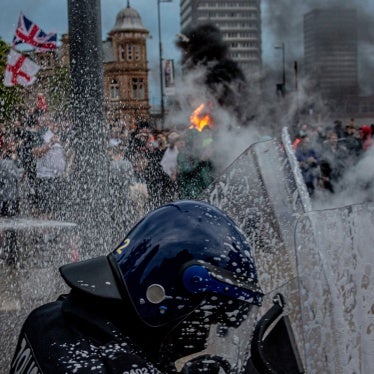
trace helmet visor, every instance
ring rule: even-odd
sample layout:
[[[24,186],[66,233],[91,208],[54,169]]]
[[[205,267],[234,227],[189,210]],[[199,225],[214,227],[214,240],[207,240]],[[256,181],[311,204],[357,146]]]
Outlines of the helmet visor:
[[[182,279],[184,286],[191,294],[200,294],[205,293],[218,295],[234,301],[244,301],[251,304],[261,305],[263,294],[257,282],[247,277],[240,276],[221,268],[216,267],[203,261],[198,261],[187,264],[184,270]]]

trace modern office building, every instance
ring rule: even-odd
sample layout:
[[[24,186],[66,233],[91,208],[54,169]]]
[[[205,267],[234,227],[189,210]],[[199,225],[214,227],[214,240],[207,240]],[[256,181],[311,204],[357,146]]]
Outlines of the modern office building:
[[[325,99],[342,100],[348,96],[358,96],[358,51],[357,28],[357,17],[355,9],[347,8],[326,8],[324,9],[315,9],[304,15],[304,43],[305,73],[310,77],[316,88],[322,95]]]
[[[258,71],[261,66],[261,57],[262,53],[261,38],[261,0],[180,0],[180,10],[181,30],[206,22],[213,22],[221,31],[223,35],[223,39],[228,43],[231,58],[239,64],[243,71]]]

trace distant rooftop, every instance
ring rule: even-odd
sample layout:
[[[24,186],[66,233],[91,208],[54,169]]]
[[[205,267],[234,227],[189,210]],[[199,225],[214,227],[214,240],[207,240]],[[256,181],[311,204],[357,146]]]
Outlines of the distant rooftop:
[[[118,14],[117,15],[115,25],[113,29],[110,31],[136,30],[140,30],[147,31],[143,25],[139,13],[134,9],[130,7],[129,3],[128,3],[126,8],[120,10]]]

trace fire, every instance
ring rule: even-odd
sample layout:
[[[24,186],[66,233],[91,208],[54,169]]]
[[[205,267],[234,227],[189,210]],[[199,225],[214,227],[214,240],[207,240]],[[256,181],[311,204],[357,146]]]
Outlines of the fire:
[[[190,124],[189,129],[193,129],[194,128],[201,132],[203,131],[203,130],[206,126],[213,127],[214,127],[214,123],[212,118],[206,109],[206,105],[203,103],[197,107],[191,115],[190,118]]]

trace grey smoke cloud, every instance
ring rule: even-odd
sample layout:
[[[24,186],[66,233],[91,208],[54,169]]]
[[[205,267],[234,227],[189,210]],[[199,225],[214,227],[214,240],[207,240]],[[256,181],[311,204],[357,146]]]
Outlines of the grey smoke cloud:
[[[268,77],[274,76],[279,79],[280,63],[279,51],[273,48],[283,42],[286,46],[287,72],[288,84],[292,85],[292,65],[294,60],[299,61],[302,69],[303,55],[303,18],[304,14],[316,8],[340,7],[347,8],[355,8],[357,12],[358,42],[358,54],[360,95],[374,95],[374,24],[372,16],[374,9],[374,0],[354,0],[350,1],[332,0],[307,0],[303,1],[283,0],[263,0],[263,11],[264,50]],[[374,176],[371,171],[374,160],[374,150],[372,149],[363,155],[358,164],[348,170],[335,194],[319,194],[314,201],[314,208],[329,208],[374,200]],[[308,83],[300,80],[297,96],[293,93],[289,95],[284,106],[285,112],[275,110],[276,115],[272,118],[279,116],[279,122],[289,127],[290,123],[285,113],[289,111],[292,106],[317,102],[320,100],[317,91],[313,97],[306,95],[304,89]],[[321,113],[319,120],[310,118],[310,125],[320,124],[324,126],[331,125],[336,118],[331,118],[331,114],[326,111]]]
[[[284,127],[292,128],[295,124],[295,114],[301,108],[317,104],[320,110],[318,118],[311,115],[308,120],[311,125],[332,125],[335,120],[327,110],[323,110],[322,102],[318,92],[311,94],[308,81],[299,76],[298,85],[298,90],[292,90],[293,80],[293,61],[298,60],[302,68],[303,52],[303,18],[304,14],[315,8],[321,8],[335,6],[342,6],[341,1],[312,1],[296,2],[292,0],[279,0],[269,1],[263,0],[263,45],[265,56],[265,68],[263,72],[257,75],[249,76],[250,95],[247,99],[247,106],[253,110],[253,118],[248,128],[232,131],[233,117],[223,108],[216,108],[216,116],[219,120],[220,130],[216,141],[222,156],[220,160],[216,160],[216,165],[220,170],[229,163],[251,144],[265,138],[268,135],[279,138],[280,130]],[[374,175],[367,172],[368,165],[373,164],[374,152],[367,152],[360,162],[353,168],[347,172],[342,191],[333,195],[321,196],[314,201],[315,207],[324,208],[335,206],[341,206],[371,200],[374,196],[370,182],[374,179]],[[188,127],[189,120],[193,107],[192,102],[204,102],[207,98],[207,92],[202,83],[204,72],[200,70],[184,76],[182,81],[177,82],[177,99],[180,105],[168,116],[167,125],[171,127],[175,125]],[[347,3],[348,8],[356,7],[357,11],[361,78],[364,73],[363,81],[368,83],[363,89],[374,88],[370,82],[373,68],[372,45],[374,30],[373,23],[368,15],[374,7],[374,0],[369,4],[365,1],[358,0]],[[286,45],[287,67],[287,75],[290,92],[281,100],[276,100],[275,89],[275,84],[280,78],[279,72],[281,65],[280,52],[273,47],[279,46],[283,41]]]
[[[339,184],[337,193],[333,194],[319,194],[314,201],[314,209],[325,209],[369,202],[374,202],[374,171],[372,167],[374,160],[374,148],[372,147],[367,151],[356,165],[348,169]]]

